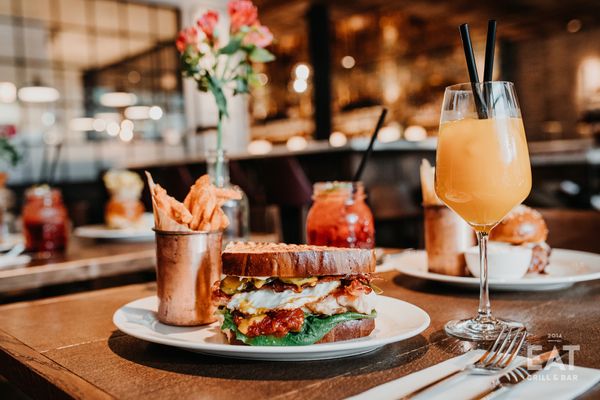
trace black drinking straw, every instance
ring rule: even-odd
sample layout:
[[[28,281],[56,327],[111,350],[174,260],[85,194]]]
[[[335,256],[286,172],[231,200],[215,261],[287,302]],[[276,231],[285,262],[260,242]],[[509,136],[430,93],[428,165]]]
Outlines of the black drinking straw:
[[[484,103],[479,86],[479,79],[469,32],[468,24],[464,24],[460,25],[460,32],[462,41],[469,75],[474,95],[475,106],[476,106],[478,117],[481,119],[487,119],[487,110]]]
[[[368,147],[364,153],[360,164],[353,178],[353,182],[357,182],[361,180],[360,179],[364,170],[367,161],[373,149],[374,143],[377,137],[379,131],[383,125],[387,112],[387,108],[383,108],[380,115],[379,119],[371,137],[370,142]]]
[[[49,173],[47,181],[49,185],[53,185],[56,181],[56,173],[60,158],[63,145],[62,141],[61,143],[60,143],[56,146],[55,150],[54,159],[53,159],[49,169]]]
[[[486,45],[485,56],[484,76],[483,83],[492,81],[494,58],[495,48],[496,28],[497,24],[495,20],[489,20],[488,25]]]

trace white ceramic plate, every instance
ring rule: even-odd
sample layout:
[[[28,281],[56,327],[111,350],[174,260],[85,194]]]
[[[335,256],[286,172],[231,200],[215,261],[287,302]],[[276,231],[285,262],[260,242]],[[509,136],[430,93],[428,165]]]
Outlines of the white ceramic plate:
[[[74,230],[74,234],[79,237],[93,239],[111,240],[130,241],[150,241],[154,239],[154,233],[152,229],[154,223],[152,213],[145,213],[140,223],[136,226],[124,229],[111,229],[104,225],[90,225],[78,227]]]
[[[352,356],[371,352],[385,345],[403,340],[418,335],[430,325],[430,318],[425,311],[409,303],[390,297],[378,296],[376,307],[378,313],[375,330],[367,337],[352,340],[304,346],[257,346],[231,345],[227,343],[217,323],[201,327],[174,327],[160,323],[156,318],[157,300],[156,296],[152,296],[131,302],[117,310],[113,317],[114,324],[122,331],[137,338],[156,343],[173,346],[196,352],[224,357],[261,360],[282,361],[296,361],[330,359]]]
[[[22,254],[15,256],[6,256],[0,255],[0,270],[8,269],[12,269],[17,267],[21,267],[29,263],[33,259],[28,255]]]
[[[578,282],[600,279],[600,255],[586,252],[561,249],[552,249],[550,262],[546,269],[546,274],[529,273],[520,279],[489,279],[489,289],[498,290],[540,291],[560,289],[568,287]],[[411,276],[434,281],[442,282],[464,287],[479,288],[479,278],[471,277],[458,277],[428,272],[427,264],[427,256],[425,251],[409,251],[395,256],[387,262],[394,264],[395,268],[404,274]]]
[[[3,252],[8,251],[18,244],[24,243],[24,238],[22,234],[18,234],[14,233],[16,234],[8,234],[5,239],[1,242],[0,243],[0,252]]]

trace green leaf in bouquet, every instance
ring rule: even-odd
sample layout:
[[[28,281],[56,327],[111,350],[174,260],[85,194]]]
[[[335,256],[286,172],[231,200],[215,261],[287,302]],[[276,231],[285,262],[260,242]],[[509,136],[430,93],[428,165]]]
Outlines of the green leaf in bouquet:
[[[234,95],[243,94],[249,93],[248,81],[242,76],[238,76],[237,78],[236,76],[235,82]]]
[[[180,57],[180,63],[183,77],[192,77],[199,72],[199,66],[198,68],[199,60],[199,53],[192,51],[188,48]]]
[[[219,49],[219,54],[230,55],[234,54],[235,53],[240,50],[242,39],[238,37],[234,37],[230,39],[230,41],[225,46]]]
[[[208,92],[209,88],[209,83],[206,75],[201,75],[200,77],[196,79],[197,87],[198,90],[204,92]]]
[[[208,74],[207,77],[208,83],[208,87],[215,99],[219,112],[224,116],[228,117],[227,106],[227,101],[222,88],[221,82],[217,78],[212,75]]]
[[[254,47],[250,53],[249,56],[250,60],[254,62],[263,62],[261,63],[273,61],[275,57],[272,53],[267,50],[263,48],[258,47]]]
[[[16,149],[8,139],[4,138],[0,138],[0,158],[4,159],[13,167],[17,165],[21,159],[21,156]]]
[[[252,70],[249,71],[247,79],[250,86],[260,86],[261,84],[260,79],[259,79],[257,74]]]

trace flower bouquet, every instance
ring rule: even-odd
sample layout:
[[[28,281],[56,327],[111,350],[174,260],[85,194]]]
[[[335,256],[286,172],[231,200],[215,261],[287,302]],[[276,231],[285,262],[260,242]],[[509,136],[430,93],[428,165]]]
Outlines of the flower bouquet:
[[[230,22],[228,41],[223,40],[218,34],[215,28],[219,20],[219,14],[214,11],[207,11],[197,21],[195,26],[185,28],[179,34],[176,45],[181,55],[180,59],[183,76],[193,79],[196,83],[199,91],[212,93],[218,109],[217,140],[217,153],[222,155],[222,123],[224,118],[228,117],[227,102],[224,90],[233,90],[233,95],[249,93],[249,87],[259,82],[251,63],[262,63],[274,60],[274,55],[265,48],[273,42],[273,36],[269,29],[259,22],[257,7],[249,0],[235,0],[228,3],[228,11]],[[221,173],[217,169],[217,177]]]

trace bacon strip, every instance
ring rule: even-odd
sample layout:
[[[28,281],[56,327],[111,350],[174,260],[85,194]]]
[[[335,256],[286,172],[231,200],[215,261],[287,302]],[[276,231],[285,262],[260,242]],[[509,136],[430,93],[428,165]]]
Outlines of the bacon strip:
[[[249,337],[254,337],[264,335],[272,335],[278,337],[282,337],[286,335],[290,332],[299,332],[303,326],[304,320],[304,312],[299,308],[291,310],[277,310],[268,312],[264,318],[258,322],[250,325],[246,334]],[[244,315],[236,311],[233,315],[234,324],[238,325],[244,320]]]

